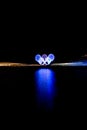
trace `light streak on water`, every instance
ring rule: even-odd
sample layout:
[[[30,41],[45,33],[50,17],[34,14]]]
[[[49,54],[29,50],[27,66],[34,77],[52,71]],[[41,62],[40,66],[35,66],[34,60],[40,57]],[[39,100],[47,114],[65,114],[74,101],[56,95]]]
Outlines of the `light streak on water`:
[[[47,69],[46,68],[42,69],[38,69],[35,73],[35,81],[36,91],[36,95],[37,101],[39,105],[50,109],[53,107],[53,101],[55,96],[56,84],[56,79],[54,71],[50,70],[52,69]]]

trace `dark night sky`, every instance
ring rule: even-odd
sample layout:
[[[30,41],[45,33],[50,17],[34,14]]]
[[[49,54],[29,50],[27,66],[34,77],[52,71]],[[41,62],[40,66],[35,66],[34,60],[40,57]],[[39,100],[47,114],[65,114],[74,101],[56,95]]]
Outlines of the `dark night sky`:
[[[85,44],[87,43],[86,39],[86,35],[84,30],[85,28],[85,18],[81,11],[75,11],[68,9],[61,9],[63,8],[56,10],[53,13],[53,10],[39,10],[35,11],[27,9],[22,11],[23,10],[15,12],[17,11],[11,9],[5,10],[7,11],[2,10],[1,23],[1,30],[0,49],[0,61],[6,61],[29,62],[33,62],[35,54],[40,53],[45,53],[49,54],[50,53],[54,53],[56,56],[57,61],[62,61],[70,59],[70,60],[74,59],[78,59],[87,52],[87,48]]]
[[[17,46],[13,47],[9,46],[6,48],[4,48],[0,49],[0,61],[8,61],[21,62],[34,63],[35,61],[34,62],[34,57],[37,53],[41,54],[46,53],[46,54],[53,53],[56,57],[56,62],[60,62],[63,61],[61,62],[65,61],[64,62],[68,60],[78,60],[82,57],[81,56],[87,53],[87,49],[83,47],[78,46],[78,48],[74,46],[64,46],[64,48],[62,44],[62,46],[58,46],[57,44],[57,47],[55,46],[51,48],[52,47],[48,47],[50,48],[42,46],[42,48],[40,47],[31,47],[33,48],[26,46],[28,45],[24,45],[24,47],[22,44],[22,47]]]

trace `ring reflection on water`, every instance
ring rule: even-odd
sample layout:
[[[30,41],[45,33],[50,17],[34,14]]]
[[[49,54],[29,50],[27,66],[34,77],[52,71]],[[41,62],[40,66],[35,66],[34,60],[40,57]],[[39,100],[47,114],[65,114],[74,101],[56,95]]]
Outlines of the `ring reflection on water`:
[[[37,102],[38,106],[44,108],[48,109],[52,109],[53,105],[53,101],[55,96],[56,88],[56,81],[55,72],[53,70],[44,68],[42,69],[38,69],[35,73],[35,79],[36,93]]]

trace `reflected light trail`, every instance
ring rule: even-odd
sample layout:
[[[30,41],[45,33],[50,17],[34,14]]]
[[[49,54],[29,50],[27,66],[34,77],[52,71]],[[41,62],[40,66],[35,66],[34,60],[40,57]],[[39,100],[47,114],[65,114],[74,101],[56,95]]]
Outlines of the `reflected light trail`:
[[[35,78],[36,92],[37,100],[39,107],[42,107],[48,109],[46,108],[51,109],[52,109],[53,105],[53,102],[55,94],[56,84],[55,85],[56,81],[55,75],[54,71],[53,71],[50,69],[40,69],[36,71],[35,74]]]
[[[55,63],[50,66],[82,66],[80,67],[85,66],[87,66],[87,61],[76,61],[78,62],[74,62],[62,63]]]

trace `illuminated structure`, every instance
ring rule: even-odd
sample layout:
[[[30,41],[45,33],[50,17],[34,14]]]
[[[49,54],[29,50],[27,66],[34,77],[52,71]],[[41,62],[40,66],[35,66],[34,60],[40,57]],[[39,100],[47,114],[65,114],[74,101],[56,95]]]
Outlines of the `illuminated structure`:
[[[35,61],[36,61],[41,65],[50,65],[53,60],[54,62],[55,57],[54,54],[49,54],[48,56],[45,54],[44,54],[41,56],[40,54],[36,54],[38,55],[35,55]]]

